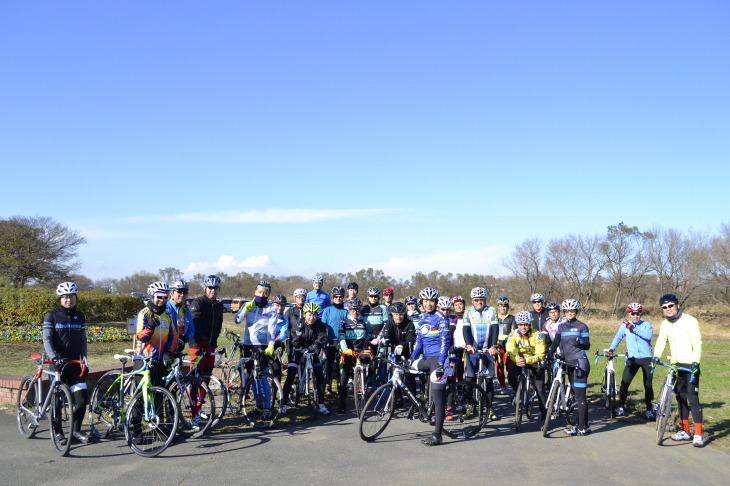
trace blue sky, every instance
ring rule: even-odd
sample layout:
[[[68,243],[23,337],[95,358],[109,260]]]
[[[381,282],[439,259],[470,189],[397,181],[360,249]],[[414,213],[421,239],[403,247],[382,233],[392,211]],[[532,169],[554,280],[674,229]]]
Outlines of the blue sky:
[[[140,2],[2,2],[0,13],[0,160],[3,166],[0,216],[49,216],[81,232],[89,242],[81,247],[82,273],[92,278],[119,277],[141,270],[175,267],[187,272],[264,272],[280,276],[378,268],[399,279],[417,271],[503,274],[502,260],[525,239],[601,234],[613,223],[714,232],[727,221],[730,138],[729,3],[724,1],[481,1],[316,2],[172,1]]]

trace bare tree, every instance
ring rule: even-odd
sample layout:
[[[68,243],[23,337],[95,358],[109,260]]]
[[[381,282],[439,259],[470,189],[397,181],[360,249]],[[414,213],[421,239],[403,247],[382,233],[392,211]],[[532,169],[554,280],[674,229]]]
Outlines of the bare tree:
[[[602,237],[586,237],[570,234],[564,238],[551,240],[548,246],[546,258],[546,267],[549,271],[551,278],[551,285],[561,297],[570,297],[579,300],[583,308],[589,309],[596,293],[599,279],[606,264],[605,256],[601,253]]]
[[[66,278],[74,273],[80,264],[76,259],[78,247],[87,242],[79,233],[47,217],[26,217],[17,216],[0,220],[0,282],[15,287],[24,287],[29,283],[49,283]]]
[[[538,238],[532,238],[524,241],[515,247],[514,253],[507,259],[503,260],[503,265],[511,272],[513,276],[525,282],[527,288],[524,294],[528,296],[534,292],[551,293],[550,289],[545,288],[548,283],[548,279],[544,272],[543,242]]]
[[[708,280],[709,294],[712,300],[730,307],[730,225],[724,224],[721,228],[720,235],[711,239],[709,248],[710,264],[708,270]]]

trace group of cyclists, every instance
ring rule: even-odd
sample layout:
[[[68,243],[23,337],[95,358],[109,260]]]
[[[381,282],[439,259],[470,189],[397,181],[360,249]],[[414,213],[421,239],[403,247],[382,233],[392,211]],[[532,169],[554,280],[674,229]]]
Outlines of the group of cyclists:
[[[496,376],[501,394],[512,394],[523,367],[532,368],[542,419],[546,413],[544,382],[549,361],[557,354],[574,367],[572,379],[578,411],[578,424],[564,429],[569,436],[590,435],[586,391],[590,367],[586,351],[591,348],[589,327],[577,318],[581,304],[575,299],[546,303],[543,294],[535,293],[530,298],[534,310],[510,313],[510,299],[503,295],[496,300],[496,308],[488,305],[485,287],[472,288],[469,307],[462,296],[442,296],[430,286],[397,302],[392,288],[367,287],[366,303],[359,298],[359,285],[354,282],[324,292],[322,275],[312,277],[312,290],[295,289],[291,305],[283,294],[273,294],[270,283],[260,280],[254,290],[254,299],[240,308],[233,320],[243,326],[243,356],[261,351],[261,369],[270,368],[274,375],[283,376],[283,365],[276,350],[281,348],[286,355],[287,376],[284,384],[281,413],[286,414],[297,367],[307,352],[311,355],[318,397],[335,397],[333,383],[337,377],[338,415],[347,413],[348,384],[358,356],[367,351],[375,355],[386,343],[397,357],[430,377],[434,432],[421,442],[428,446],[440,445],[446,416],[445,391],[448,378],[475,381],[480,365]],[[697,320],[681,311],[676,295],[666,294],[659,299],[664,318],[652,353],[653,325],[641,319],[643,305],[636,303],[628,304],[626,321],[621,324],[607,354],[609,360],[624,337],[627,343],[627,362],[621,382],[618,415],[625,415],[628,387],[640,367],[644,373],[645,418],[653,421],[651,371],[669,341],[673,360],[693,372],[679,372],[676,391],[682,428],[672,439],[704,446],[699,389],[701,341]],[[204,282],[204,294],[185,305],[190,286],[182,279],[169,284],[158,280],[147,287],[151,299],[137,315],[134,339],[134,367],[138,370],[149,357],[153,386],[162,386],[174,354],[188,345],[190,351],[207,351],[200,365],[203,375],[213,371],[214,355],[223,325],[224,307],[217,299],[222,281],[217,275],[208,275]],[[76,423],[71,440],[87,442],[90,437],[80,430],[87,403],[84,370],[68,361],[79,360],[85,364],[87,351],[84,315],[76,309],[78,288],[73,282],[63,282],[55,289],[60,304],[43,318],[43,341],[47,355],[73,393]],[[491,401],[495,391],[490,377],[484,390]],[[322,400],[316,407],[321,415],[331,414]],[[695,425],[692,434],[689,423],[690,411]],[[246,372],[251,373],[252,361],[246,362]],[[412,377],[407,386],[416,386]]]

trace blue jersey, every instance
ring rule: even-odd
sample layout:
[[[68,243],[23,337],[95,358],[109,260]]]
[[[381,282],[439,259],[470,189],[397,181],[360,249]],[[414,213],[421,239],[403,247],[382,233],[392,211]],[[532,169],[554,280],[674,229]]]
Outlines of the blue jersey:
[[[627,354],[629,358],[633,358],[640,359],[653,357],[652,353],[651,340],[653,336],[653,328],[650,322],[641,320],[635,326],[631,332],[626,329],[626,323],[623,323],[618,330],[609,349],[615,350],[625,335],[626,338]]]
[[[319,313],[320,319],[324,309],[332,305],[331,297],[325,291],[313,289],[312,291],[308,292],[306,296],[305,303],[315,303],[319,306],[321,310]]]
[[[321,319],[326,325],[328,329],[328,342],[330,343],[338,341],[340,325],[342,321],[348,314],[347,310],[341,307],[329,306],[322,311]]]
[[[421,353],[426,357],[438,356],[439,365],[444,366],[447,360],[450,343],[449,323],[442,313],[438,312],[421,314],[418,324],[419,325],[415,347],[411,357],[418,358]]]

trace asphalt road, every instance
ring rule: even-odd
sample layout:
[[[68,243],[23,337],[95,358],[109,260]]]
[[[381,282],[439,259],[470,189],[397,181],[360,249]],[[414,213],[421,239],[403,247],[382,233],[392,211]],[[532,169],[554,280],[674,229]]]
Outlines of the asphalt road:
[[[10,485],[71,484],[142,484],[181,485],[258,483],[265,484],[394,484],[483,484],[490,480],[520,484],[688,484],[692,485],[727,484],[730,476],[730,456],[710,446],[700,449],[692,447],[691,443],[673,443],[669,440],[661,447],[654,444],[654,426],[635,420],[612,421],[593,403],[591,413],[593,434],[585,437],[567,437],[562,432],[562,423],[558,423],[548,438],[542,438],[537,421],[525,424],[521,433],[515,433],[509,417],[490,423],[483,432],[468,440],[446,440],[442,446],[426,448],[419,441],[431,433],[428,425],[395,418],[375,443],[365,443],[358,437],[357,422],[352,414],[293,424],[283,429],[261,432],[237,426],[236,418],[226,419],[227,427],[204,438],[175,443],[157,458],[142,458],[133,453],[119,435],[99,442],[73,446],[68,457],[59,457],[53,452],[47,428],[41,428],[34,439],[25,439],[18,433],[15,415],[0,412],[2,447],[0,458],[1,483]],[[498,397],[496,409],[500,415],[508,414],[507,397]]]

